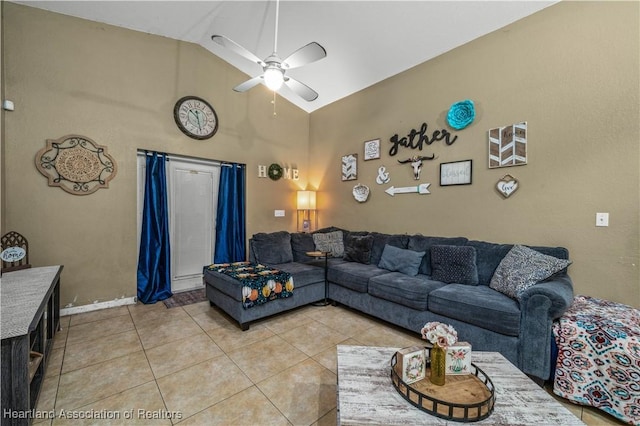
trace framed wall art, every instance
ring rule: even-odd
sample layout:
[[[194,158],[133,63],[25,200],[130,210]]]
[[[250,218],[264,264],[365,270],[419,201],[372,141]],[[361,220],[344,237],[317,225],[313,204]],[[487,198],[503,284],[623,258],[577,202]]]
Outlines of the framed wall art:
[[[523,165],[527,164],[527,122],[521,122],[512,125],[491,129],[489,131],[489,168],[496,168]]]
[[[348,181],[357,179],[357,154],[350,154],[342,157],[342,181]]]
[[[466,161],[461,161],[445,163],[440,163],[440,186],[461,185],[467,185],[472,183],[472,160],[464,160]]]
[[[376,139],[364,142],[364,161],[375,159],[380,159],[380,139]]]

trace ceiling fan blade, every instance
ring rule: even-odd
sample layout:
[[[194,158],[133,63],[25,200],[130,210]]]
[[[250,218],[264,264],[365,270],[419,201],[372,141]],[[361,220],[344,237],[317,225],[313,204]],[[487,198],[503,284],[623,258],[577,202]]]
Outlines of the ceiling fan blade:
[[[233,88],[234,91],[239,92],[244,92],[250,89],[259,84],[263,81],[263,76],[261,75],[256,77],[255,77],[248,80],[240,84]]]
[[[222,46],[251,61],[256,63],[263,67],[266,65],[264,62],[255,55],[243,47],[226,37],[221,35],[213,35],[212,38],[213,41]]]
[[[294,52],[285,59],[282,64],[283,68],[290,69],[302,66],[316,61],[326,57],[326,50],[319,44],[315,42],[311,42]]]
[[[294,79],[289,77],[285,77],[285,84],[295,93],[302,98],[309,102],[314,100],[318,98],[318,93],[313,90],[304,84]]]

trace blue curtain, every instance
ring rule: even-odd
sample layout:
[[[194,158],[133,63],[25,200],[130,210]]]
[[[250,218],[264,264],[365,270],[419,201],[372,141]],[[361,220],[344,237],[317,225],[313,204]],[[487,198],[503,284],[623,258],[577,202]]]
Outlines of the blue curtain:
[[[223,164],[221,168],[218,199],[214,263],[221,263],[241,261],[246,260],[245,239],[246,235],[245,222],[245,166],[238,164]]]
[[[167,197],[165,164],[166,160],[166,154],[152,153],[146,153],[146,176],[141,239],[137,275],[137,290],[138,300],[145,304],[154,303],[171,297],[170,252],[169,219]]]

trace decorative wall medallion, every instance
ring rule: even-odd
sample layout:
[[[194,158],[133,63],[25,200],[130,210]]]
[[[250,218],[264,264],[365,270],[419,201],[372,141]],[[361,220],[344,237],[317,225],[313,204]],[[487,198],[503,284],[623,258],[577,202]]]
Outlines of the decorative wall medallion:
[[[460,130],[465,128],[472,123],[475,117],[475,108],[473,100],[466,100],[454,103],[450,108],[447,115],[447,120],[450,126],[455,129]]]
[[[358,184],[353,188],[352,192],[354,197],[358,202],[362,203],[366,201],[367,201],[368,197],[370,193],[370,189],[366,185]]]
[[[88,195],[102,188],[108,188],[109,181],[114,178],[117,172],[117,166],[115,161],[107,152],[106,147],[97,144],[87,137],[78,135],[67,135],[55,140],[48,139],[45,147],[36,153],[36,166],[41,173],[48,178],[48,186],[57,186],[69,193],[76,195]]]
[[[522,165],[527,164],[527,122],[523,122],[512,125],[489,130],[489,168],[495,168]]]
[[[518,188],[518,181],[512,176],[507,174],[499,180],[496,185],[497,191],[506,198],[512,195]]]

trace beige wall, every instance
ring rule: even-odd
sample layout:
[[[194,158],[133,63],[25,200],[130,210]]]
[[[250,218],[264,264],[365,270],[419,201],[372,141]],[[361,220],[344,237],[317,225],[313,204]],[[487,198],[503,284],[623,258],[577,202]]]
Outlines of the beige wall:
[[[31,263],[35,266],[63,264],[61,305],[82,305],[136,295],[136,150],[140,148],[247,164],[247,224],[249,233],[282,229],[294,230],[294,190],[306,185],[307,175],[309,115],[283,99],[277,100],[277,116],[273,117],[272,97],[266,89],[258,88],[244,94],[237,94],[230,89],[247,77],[200,46],[65,16],[5,2],[3,25],[6,96],[15,102],[15,112],[5,114],[3,175],[6,195],[6,227],[1,231],[15,230],[25,235],[30,243]],[[117,163],[118,171],[109,188],[84,196],[75,196],[47,185],[47,179],[37,171],[34,160],[36,152],[45,146],[46,139],[55,139],[72,132],[83,135],[106,147]],[[220,125],[217,135],[206,141],[196,141],[185,136],[177,129],[172,115],[175,102],[184,95],[198,95],[211,102],[218,114]],[[299,168],[300,181],[257,179],[257,167],[275,162]],[[287,218],[274,218],[274,209],[287,209]]]
[[[639,251],[640,159],[639,64],[639,2],[562,2],[311,114],[310,130],[312,183],[320,188],[321,225],[335,225],[347,228],[447,236],[461,236],[495,242],[566,246],[574,262],[570,269],[576,292],[640,306]],[[389,186],[414,186],[409,167],[396,162],[419,152],[402,147],[397,157],[388,156],[389,138],[396,133],[402,136],[427,121],[430,131],[446,128],[446,114],[451,103],[465,99],[475,100],[477,115],[474,124],[456,133],[459,139],[450,147],[439,141],[422,151],[426,156],[435,153],[439,158],[424,165],[420,183],[431,182],[431,195],[400,194],[392,198],[383,191]],[[522,121],[528,121],[528,165],[488,170],[488,129]],[[439,187],[439,163],[473,159],[473,184],[467,186]],[[358,181],[341,182],[340,156],[356,152],[359,156]],[[493,187],[507,173],[520,181],[520,189],[506,200]],[[383,152],[380,160],[362,161],[363,141],[381,137]],[[372,191],[368,202],[359,205],[350,194],[356,182],[368,185]],[[375,183],[378,167],[385,166],[392,176],[389,185],[380,186]],[[610,227],[595,227],[595,212],[610,212]]]
[[[6,96],[16,102],[16,111],[5,115],[3,168],[5,229],[19,230],[29,238],[33,265],[64,264],[62,304],[81,305],[135,295],[136,243],[136,149],[143,148],[247,164],[248,233],[294,228],[294,190],[307,185],[319,189],[320,225],[338,225],[346,228],[468,237],[487,241],[567,246],[575,263],[570,268],[577,292],[640,306],[639,261],[640,184],[639,77],[639,3],[562,2],[541,12],[308,115],[281,98],[275,120],[267,91],[258,88],[240,96],[229,89],[246,77],[199,46],[50,13],[10,3],[4,3],[4,79]],[[120,170],[108,189],[82,198],[48,186],[34,166],[34,156],[48,138],[55,138],[77,132],[107,146]],[[400,194],[391,199],[375,181],[378,167],[384,165],[391,173],[393,186],[414,185],[408,167],[395,161],[416,152],[403,148],[397,157],[388,156],[388,139],[395,133],[403,134],[427,121],[430,131],[447,127],[445,119],[449,105],[466,98],[476,101],[477,119],[470,127],[456,133],[459,139],[449,147],[438,141],[422,152],[439,156],[424,166],[421,182],[431,182],[431,195]],[[487,166],[487,129],[527,120],[529,128],[529,165],[489,170]],[[201,143],[180,134],[173,121],[172,109],[177,98],[191,93],[212,101],[222,124],[215,138]],[[472,186],[438,187],[438,163],[468,159],[474,162]],[[257,166],[276,162],[301,168],[300,182],[257,179]],[[351,152],[360,155],[358,181],[348,182],[340,181],[340,157]],[[509,172],[520,181],[520,190],[506,201],[493,190],[498,179]],[[384,151],[380,160],[362,162],[362,142],[381,137]],[[368,202],[358,205],[350,194],[355,182],[366,184],[373,190]],[[595,228],[595,212],[610,212],[610,227]],[[287,209],[286,219],[273,218],[273,209]]]

